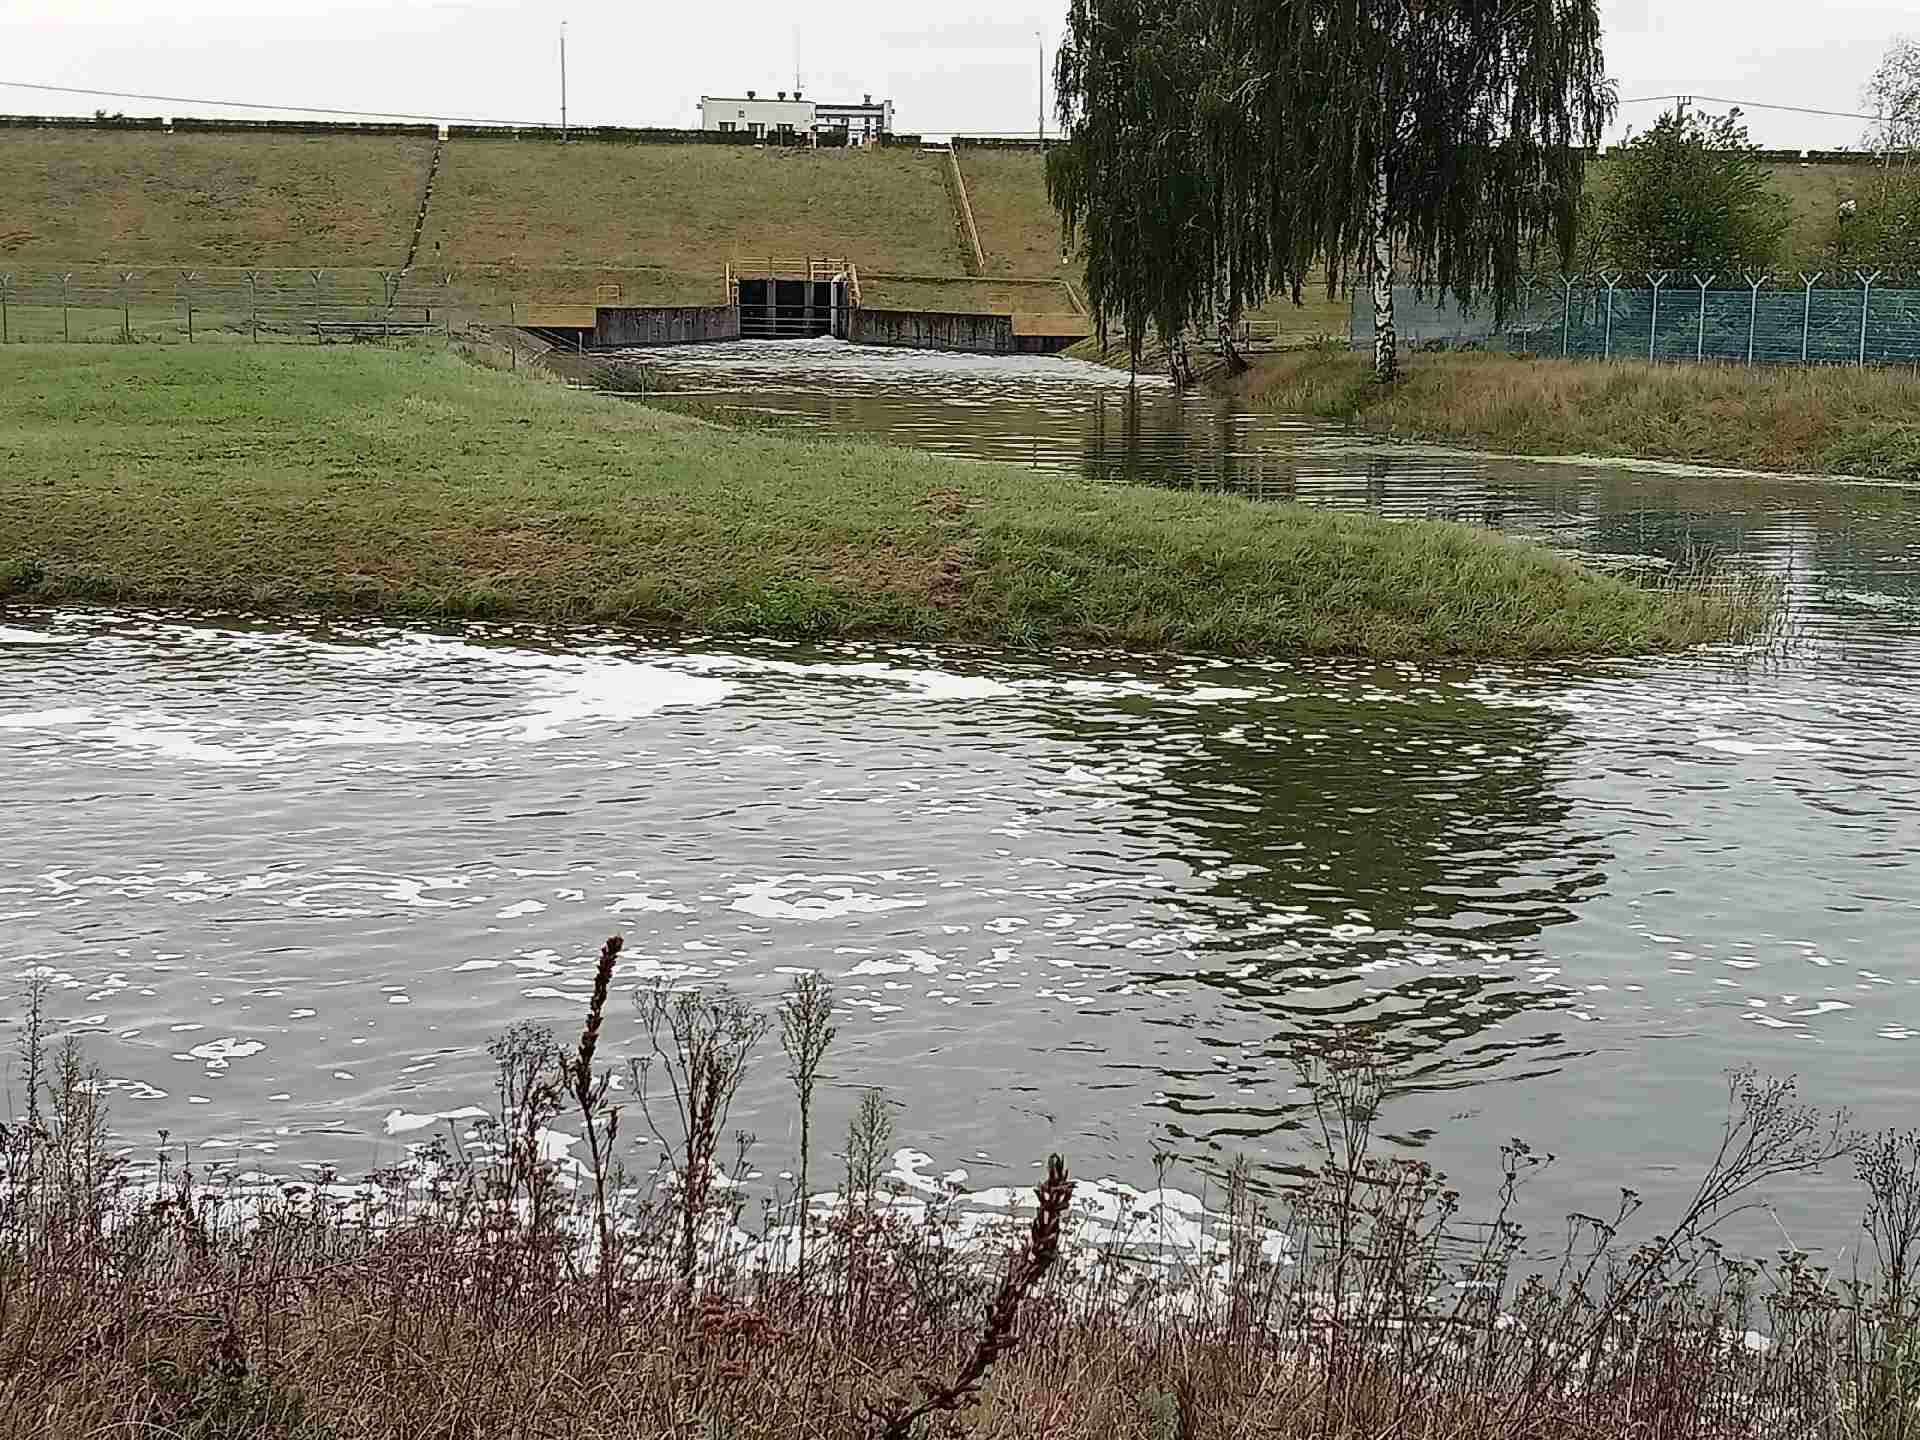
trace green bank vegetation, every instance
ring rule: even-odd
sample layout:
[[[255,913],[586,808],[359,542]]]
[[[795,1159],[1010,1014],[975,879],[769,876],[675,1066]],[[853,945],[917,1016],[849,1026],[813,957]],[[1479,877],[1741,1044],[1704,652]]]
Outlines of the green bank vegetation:
[[[1864,1136],[1796,1097],[1791,1083],[1732,1075],[1722,1144],[1704,1159],[1693,1194],[1656,1216],[1625,1188],[1530,1240],[1519,1193],[1551,1158],[1512,1140],[1472,1184],[1485,1212],[1424,1161],[1391,1155],[1375,1127],[1394,1080],[1362,1041],[1333,1039],[1295,1067],[1314,1110],[1284,1191],[1241,1160],[1200,1173],[1216,1213],[1197,1215],[1179,1192],[1081,1188],[1057,1154],[1032,1190],[985,1212],[949,1180],[909,1187],[889,1173],[894,1108],[875,1088],[841,1099],[851,1056],[816,1097],[838,1010],[830,981],[798,976],[773,1014],[723,989],[626,980],[618,935],[601,946],[578,1039],[521,1022],[491,1044],[498,1106],[353,1189],[305,1177],[250,1187],[212,1183],[166,1143],[139,1174],[111,1129],[107,1084],[71,1037],[49,1052],[46,981],[31,983],[23,1028],[24,1123],[0,1125],[0,1430],[17,1435],[463,1440],[534,1436],[866,1440],[965,1435],[1043,1440],[1380,1440],[1582,1440],[1627,1435],[1692,1440],[1905,1440],[1913,1434],[1920,1213],[1920,1146],[1912,1132]],[[1721,1222],[1828,1167],[1855,1171],[1866,1239],[1844,1280],[1793,1250],[1754,1260],[1721,1245]],[[793,1184],[763,1185],[761,1215],[747,1213],[753,1137],[726,1133],[735,1096],[764,1065],[785,1069],[799,1125]],[[810,1150],[822,1121],[845,1136],[839,1165]],[[561,1126],[577,1138],[572,1157],[542,1142]]]
[[[1227,383],[1256,402],[1275,410],[1349,421],[1366,429],[1403,438],[1454,442],[1518,454],[1626,456],[1698,462],[1793,473],[1920,479],[1920,378],[1907,370],[1767,367],[1579,361],[1463,352],[1413,354],[1394,387],[1375,386],[1365,357],[1342,350],[1324,349],[1256,357],[1249,372]]]
[[[473,367],[446,353],[366,347],[12,347],[0,352],[0,594],[284,610],[342,608],[407,615],[617,620],[647,626],[789,636],[867,635],[1036,645],[1103,644],[1243,653],[1525,657],[1653,652],[1745,632],[1770,612],[1770,595],[1647,589],[1593,574],[1542,549],[1450,523],[1405,523],[1213,495],[1115,488],[878,446],[735,430]]]

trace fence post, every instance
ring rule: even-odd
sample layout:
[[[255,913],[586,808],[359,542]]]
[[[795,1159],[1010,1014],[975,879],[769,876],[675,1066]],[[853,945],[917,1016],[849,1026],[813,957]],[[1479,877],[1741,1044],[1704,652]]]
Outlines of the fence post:
[[[1716,275],[1709,275],[1703,278],[1696,272],[1694,277],[1700,293],[1696,350],[1696,361],[1704,361],[1704,339],[1708,289]]]
[[[61,278],[62,295],[63,341],[67,343],[71,343],[69,315],[69,290],[72,272],[65,272]]]
[[[1756,278],[1752,272],[1747,272],[1746,277],[1751,290],[1749,337],[1747,352],[1747,363],[1751,366],[1754,362],[1757,328],[1757,301],[1758,291],[1769,277],[1764,272]]]
[[[1870,275],[1860,270],[1855,271],[1863,286],[1863,296],[1858,356],[1858,364],[1864,368],[1868,332],[1871,288],[1884,272],[1877,270]]]
[[[186,302],[187,335],[188,343],[194,343],[194,320],[193,283],[198,277],[197,271],[183,271],[181,275]]]
[[[250,341],[257,344],[258,337],[257,314],[257,272],[250,269],[246,273],[250,294],[249,312],[250,316]]]
[[[1561,280],[1565,290],[1565,297],[1563,305],[1562,357],[1567,358],[1570,352],[1570,323],[1571,295],[1574,277],[1569,277],[1562,275]]]
[[[8,310],[9,296],[13,286],[14,278],[11,272],[0,274],[0,344],[9,343],[10,334]]]
[[[121,272],[123,307],[123,342],[131,344],[130,311],[130,293],[131,281],[135,276],[135,272]]]
[[[1659,296],[1668,273],[1663,271],[1658,273],[1647,272],[1652,291],[1652,297],[1649,339],[1649,361],[1653,362],[1657,357],[1657,331]]]
[[[1614,293],[1620,277],[1615,276],[1605,281],[1606,293],[1606,308],[1603,353],[1603,359],[1611,360],[1611,337],[1613,325],[1613,305]]]
[[[1804,272],[1800,272],[1805,293],[1803,307],[1803,334],[1801,352],[1801,365],[1807,364],[1809,359],[1811,296],[1814,285],[1822,278],[1824,272],[1817,272],[1810,277]]]

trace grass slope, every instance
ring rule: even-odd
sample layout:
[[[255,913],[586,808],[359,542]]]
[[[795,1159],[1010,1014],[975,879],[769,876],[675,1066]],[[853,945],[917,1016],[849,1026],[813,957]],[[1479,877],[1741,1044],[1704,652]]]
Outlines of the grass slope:
[[[1725,630],[1725,610],[1703,599],[1651,593],[1586,572],[1541,550],[1456,525],[1395,523],[1222,497],[1099,487],[867,444],[810,441],[734,430],[470,367],[445,353],[360,349],[19,347],[0,353],[0,594],[267,608],[347,607],[400,614],[607,618],[652,625],[783,635],[871,634],[1034,643],[1113,643],[1220,651],[1515,656],[1638,651],[1692,642]]]
[[[1059,218],[1046,198],[1043,157],[1037,151],[999,151],[961,147],[959,158],[989,274],[1078,279],[1077,267],[1061,264],[1062,238]]]
[[[964,275],[950,204],[936,158],[910,149],[793,150],[742,146],[629,146],[457,140],[446,148],[422,247],[422,263],[449,267],[511,263],[532,272],[577,265],[648,268],[678,278],[685,300],[663,281],[651,303],[714,303],[725,261],[845,256],[865,270]]]
[[[392,137],[311,137],[9,130],[0,132],[0,267],[66,267],[78,263],[274,266],[398,266],[404,258],[432,150],[429,140]]]
[[[1236,383],[1242,392],[1274,410],[1352,420],[1369,429],[1411,437],[1463,442],[1523,454],[1625,455],[1734,465],[1765,470],[1920,478],[1920,379],[1906,371],[1569,361],[1466,353],[1403,355],[1403,379],[1389,391],[1371,385],[1368,357],[1344,351],[1316,351],[1260,358]]]

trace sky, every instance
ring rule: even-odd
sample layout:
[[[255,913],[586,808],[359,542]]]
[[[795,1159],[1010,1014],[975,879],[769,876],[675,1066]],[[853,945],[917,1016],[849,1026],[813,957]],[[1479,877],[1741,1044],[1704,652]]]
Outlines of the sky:
[[[570,0],[558,5],[496,0],[0,0],[0,80],[179,97],[472,120],[558,121],[560,105],[559,36],[566,22],[569,119],[576,124],[697,126],[700,95],[793,89],[797,67],[803,92],[816,99],[892,98],[897,129],[913,133],[1032,133],[1038,122],[1039,47],[1050,55],[1066,13],[1059,0],[846,0],[812,9],[820,18],[796,35],[793,6],[764,0]],[[1678,92],[1822,110],[1858,111],[1860,87],[1896,33],[1920,34],[1920,9],[1876,0],[1601,0],[1609,68],[1619,85],[1624,104],[1611,139],[1650,123]],[[0,113],[270,115],[275,111],[41,92],[0,83]],[[1753,141],[1771,148],[1829,148],[1860,143],[1862,121],[1748,108]],[[1700,98],[1697,106],[1718,112],[1728,107]]]

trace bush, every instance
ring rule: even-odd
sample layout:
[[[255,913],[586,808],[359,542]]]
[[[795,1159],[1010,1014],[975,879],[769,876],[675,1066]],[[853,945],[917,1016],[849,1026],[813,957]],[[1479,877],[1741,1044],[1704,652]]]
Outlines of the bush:
[[[1669,114],[1612,154],[1600,193],[1590,201],[1585,248],[1591,268],[1608,264],[1634,275],[1658,271],[1727,273],[1770,268],[1777,259],[1790,224],[1789,204],[1775,191],[1761,153],[1749,143],[1738,109],[1723,117]]]

